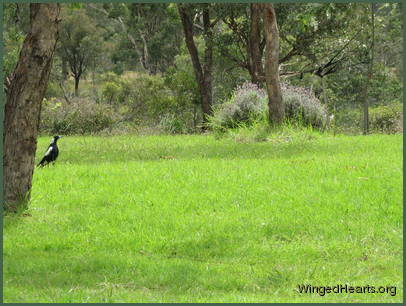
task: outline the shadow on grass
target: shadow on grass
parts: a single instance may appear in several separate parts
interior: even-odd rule
[[[74,254],[70,252],[34,252],[37,254],[15,254],[8,261],[5,257],[6,270],[3,275],[9,287],[33,288],[41,291],[43,296],[47,294],[47,290],[58,288],[65,292],[69,292],[73,288],[81,288],[81,290],[102,292],[109,287],[124,288],[131,290],[144,289],[170,291],[181,295],[186,290],[197,287],[211,287],[216,285],[215,279],[221,276],[218,271],[207,271],[205,263],[175,258],[165,258],[165,256],[141,256],[137,254],[129,254],[125,256],[117,254],[93,254],[97,256]],[[223,279],[214,289],[223,289],[236,286],[235,280]],[[26,265],[20,265],[23,261]],[[237,284],[239,288],[243,284]]]

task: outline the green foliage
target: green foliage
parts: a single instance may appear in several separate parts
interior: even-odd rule
[[[192,63],[189,54],[181,54],[176,56],[174,66],[169,68],[165,76],[165,84],[173,91],[175,95],[179,106],[185,106],[199,105],[200,101],[200,97],[197,83],[194,75]]]
[[[370,108],[370,125],[371,131],[375,132],[388,133],[390,134],[395,133],[403,133],[403,104],[397,102],[393,102],[393,103],[372,108]]]
[[[177,4],[156,4],[124,3],[116,5],[109,3],[94,3],[90,4],[61,4],[60,39],[58,43],[46,96],[48,100],[55,98],[59,101],[72,98],[74,87],[68,58],[75,58],[82,62],[80,97],[105,105],[130,126],[137,124],[139,128],[155,128],[172,133],[187,133],[196,132],[202,119],[200,97],[191,60],[184,41],[184,34],[178,14]],[[366,3],[339,4],[335,3],[294,3],[288,4],[275,4],[280,37],[281,78],[289,76],[289,83],[300,88],[311,88],[331,113],[335,114],[335,131],[358,133],[362,117],[360,110],[361,94],[366,83],[371,46],[371,5]],[[212,86],[213,100],[216,109],[221,108],[224,101],[231,102],[235,87],[250,79],[247,68],[248,58],[246,53],[250,26],[250,11],[248,3],[230,4],[187,4],[195,17],[194,22],[195,41],[199,55],[203,58],[205,43],[201,28],[202,22],[200,12],[203,7],[209,7],[214,37]],[[402,38],[401,5],[397,3],[380,3],[375,5],[375,34],[373,76],[369,83],[368,98],[372,113],[371,124],[373,131],[392,131],[382,118],[375,123],[376,113],[385,113],[384,109],[374,109],[402,99]],[[4,58],[3,70],[7,77],[13,71],[24,39],[29,27],[29,3],[5,3],[3,16]],[[317,127],[325,124],[320,106],[311,114],[298,110],[305,99],[302,95],[284,93],[288,116],[294,125],[297,121]],[[333,57],[341,62],[336,71],[321,79],[313,71],[327,62]],[[254,125],[266,118],[266,106],[263,113],[250,119],[244,116],[230,120],[224,126]],[[74,65],[74,70],[79,73],[79,67]],[[62,80],[64,90],[59,86]],[[289,109],[294,106],[294,113]]]
[[[19,54],[22,47],[25,36],[18,30],[14,29],[14,30],[7,31],[4,37],[5,52],[4,53],[3,64],[5,76],[9,75],[13,72],[18,60]]]
[[[311,71],[308,67],[318,67],[326,63],[333,57],[337,60],[341,60],[335,72],[323,78],[326,85],[323,89],[321,79],[314,75],[300,75],[290,78],[291,83],[299,86],[312,87],[320,99],[327,97],[325,103],[330,112],[336,113],[336,127],[342,130],[346,130],[355,132],[358,128],[362,116],[356,114],[356,108],[360,108],[362,99],[361,95],[367,82],[367,69],[369,64],[372,41],[371,4],[362,3],[340,4],[330,3],[328,4],[281,4],[276,6],[281,36],[281,60],[292,51],[294,55],[286,65],[282,63],[282,71]],[[370,106],[388,105],[394,100],[401,100],[402,87],[401,66],[401,9],[398,3],[375,4],[375,32],[373,76],[369,83],[368,92],[368,98]],[[302,30],[303,24],[308,27],[306,31]],[[310,22],[315,16],[317,23]]]
[[[41,117],[40,132],[43,134],[59,134],[63,135],[84,134],[92,134],[100,132],[107,129],[111,129],[114,125],[120,121],[120,117],[115,113],[111,107],[103,104],[98,104],[88,99],[78,98],[73,100],[69,103],[59,101],[52,97],[50,100],[44,100],[42,110]]]
[[[59,141],[60,154],[54,166],[35,170],[30,205],[24,216],[4,216],[3,268],[3,297],[5,303],[154,302],[262,302],[316,302],[401,303],[403,299],[403,222],[402,135],[345,136],[305,138],[304,132],[289,140],[290,133],[261,143],[238,143],[229,139],[216,140],[210,136],[176,136],[64,137]],[[336,284],[338,279],[356,285],[397,286],[397,295],[381,294],[299,294],[294,290],[298,284]],[[38,162],[51,140],[47,136],[39,138],[36,156]]]
[[[335,113],[334,124],[334,131],[338,133],[350,134],[354,135],[355,134],[360,134],[362,130],[362,121],[363,115],[360,107],[358,108],[347,108],[340,110]]]
[[[371,133],[385,133],[389,134],[398,133],[403,133],[403,104],[396,101],[389,104],[372,107],[369,107],[369,125]],[[336,133],[354,134],[358,134],[362,133],[363,117],[362,107],[356,108],[347,108],[336,112],[334,120],[334,129]]]
[[[116,34],[119,44],[116,44],[112,51],[113,62],[118,66],[116,72],[128,70],[124,67],[132,67],[154,74],[160,72],[164,72],[173,62],[174,57],[179,53],[179,47],[183,37],[180,22],[177,16],[177,9],[169,4],[161,3],[156,3],[152,4],[148,3],[128,3],[119,5],[111,4],[107,4],[104,6],[108,13],[110,18],[116,20],[120,25]]]
[[[173,67],[170,67],[164,77],[165,79],[165,85],[171,90],[173,97],[172,103],[174,104],[173,113],[161,123],[166,126],[168,122],[168,118],[178,118],[183,121],[185,127],[188,132],[192,132],[196,130],[198,122],[201,120],[201,106],[200,104],[201,100],[190,57],[188,54],[183,53],[176,56]],[[185,128],[180,129],[185,131]]]
[[[161,75],[154,75],[140,74],[132,88],[132,93],[130,97],[133,101],[137,101],[137,108],[132,109],[135,111],[144,118],[153,122],[158,122],[159,126],[164,127],[164,130],[173,133],[178,132],[182,133],[187,132],[191,132],[196,126],[198,106],[192,101],[183,100],[184,96],[179,97],[167,84],[166,80]]]
[[[398,70],[391,67],[386,66],[382,63],[377,63],[374,67],[374,76],[371,80],[370,88],[369,89],[368,94],[370,98],[372,106],[385,105],[391,105],[393,100],[401,100],[402,94],[402,78],[397,76]]]
[[[105,74],[101,76],[102,82],[102,101],[112,105],[129,121],[146,123],[156,126],[164,131],[171,133],[183,133],[193,131],[197,122],[198,110],[200,109],[196,85],[192,75],[190,79],[188,74],[181,70],[172,70],[165,78],[159,74],[151,75],[144,73],[133,73],[127,72],[119,76],[113,73]]]
[[[141,119],[142,118],[154,120],[159,116],[169,111],[173,108],[171,93],[164,85],[164,79],[159,75],[150,75],[143,73],[126,73],[121,77],[122,83],[122,89],[119,98],[120,102],[128,106],[129,108],[129,115],[133,118]]]
[[[4,45],[3,60],[3,69],[5,77],[9,76],[13,72],[18,60],[19,54],[23,44],[23,42],[27,33],[29,24],[29,13],[28,4],[4,3],[3,20],[3,41]]]
[[[76,77],[80,79],[90,68],[95,69],[97,63],[101,56],[103,49],[102,30],[98,28],[96,22],[86,14],[84,10],[80,9],[72,9],[65,8],[62,12],[62,20],[60,28],[60,33],[58,49],[58,53],[61,58],[69,64],[70,72]]]
[[[123,89],[120,83],[109,81],[102,84],[102,96],[105,102],[109,104],[115,104],[120,102],[118,98],[121,98]]]

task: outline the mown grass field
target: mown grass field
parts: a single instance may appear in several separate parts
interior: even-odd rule
[[[399,302],[403,301],[402,166],[402,136],[376,135],[366,136],[312,136],[275,139],[258,143],[240,143],[225,139],[216,140],[209,136],[156,136],[64,137],[59,143],[61,153],[56,165],[35,170],[30,209],[21,217],[4,217],[4,302]],[[389,294],[299,294],[297,284],[310,284],[314,286],[345,284],[356,286],[397,286],[396,297]],[[37,161],[45,151],[51,137],[39,138]]]

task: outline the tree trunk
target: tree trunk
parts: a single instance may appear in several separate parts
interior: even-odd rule
[[[80,77],[76,77],[75,75],[74,79],[75,83],[75,89],[74,87],[75,92],[74,92],[76,97],[80,96],[79,95],[79,87]]]
[[[263,17],[266,43],[265,56],[265,74],[268,97],[269,117],[270,124],[276,126],[281,125],[284,119],[284,108],[281,91],[279,77],[279,36],[275,12],[272,3],[263,3]]]
[[[30,30],[25,40],[11,81],[11,85],[8,91],[5,109],[4,132],[3,136],[4,150],[3,156],[4,168],[4,194],[5,208],[10,211],[15,211],[24,207],[29,199],[31,190],[38,129],[42,102],[47,85],[52,63],[53,56],[58,35],[58,28],[60,8],[59,4],[37,4],[30,4]]]
[[[327,76],[327,75],[321,77],[322,89],[322,101],[325,106],[329,105],[328,104],[327,97],[327,88],[326,84],[327,78],[326,80]]]
[[[205,45],[203,69],[200,61],[197,48],[194,42],[193,23],[190,15],[187,9],[183,4],[179,4],[178,8],[181,19],[185,37],[185,41],[192,60],[195,76],[198,85],[200,96],[203,115],[203,124],[207,123],[208,116],[212,114],[212,71],[213,61],[212,57],[213,51],[213,35],[210,23],[209,9],[204,7],[203,12],[204,33]]]
[[[249,5],[251,14],[250,19],[250,25],[249,48],[249,64],[250,68],[249,70],[251,77],[251,82],[258,85],[261,83],[260,76],[263,76],[262,57],[262,53],[260,47],[261,43],[260,20],[261,16],[260,12],[261,8],[261,4],[257,3],[253,3]]]
[[[69,76],[68,69],[68,64],[64,56],[63,58],[62,56],[61,60],[62,60],[61,71],[62,75],[62,79],[63,81],[67,80],[68,74]]]
[[[201,90],[202,96],[202,102],[203,118],[205,124],[207,122],[208,118],[212,113],[212,81],[213,59],[213,32],[210,23],[209,7],[205,7],[203,10],[203,20],[204,32],[205,48],[204,52],[203,75],[203,85]]]
[[[370,56],[368,68],[368,72],[367,79],[364,86],[362,100],[363,98],[363,135],[367,135],[369,131],[369,111],[368,92],[368,88],[372,78],[373,72],[374,52],[375,34],[375,30],[374,13],[375,7],[374,3],[371,3],[371,19],[372,35],[370,52]]]

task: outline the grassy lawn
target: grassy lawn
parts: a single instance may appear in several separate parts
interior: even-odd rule
[[[60,154],[58,162],[53,166],[35,170],[30,208],[23,217],[4,217],[4,302],[399,302],[403,301],[402,166],[402,135],[372,135],[368,136],[322,136],[279,139],[257,143],[240,143],[225,139],[215,140],[213,136],[162,136],[66,137],[59,141]],[[389,294],[299,294],[297,284],[309,284],[315,286],[334,286],[338,284],[358,286],[397,286],[396,297]],[[37,161],[44,153],[51,137],[39,139]]]

